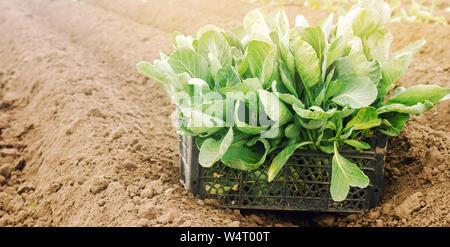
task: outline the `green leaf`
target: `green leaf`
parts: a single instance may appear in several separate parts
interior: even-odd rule
[[[405,124],[410,118],[409,114],[393,112],[391,112],[387,113],[381,114],[381,119],[382,117],[383,121],[382,125],[378,130],[384,134],[390,136],[396,136],[400,133],[403,128]]]
[[[348,122],[345,128],[346,129],[348,129],[352,127],[356,130],[367,129],[374,127],[375,127],[381,124],[381,119],[378,118],[378,113],[376,108],[372,107],[363,107],[365,108],[360,108],[356,115],[352,120]]]
[[[323,20],[320,22],[320,26],[322,29],[324,33],[325,37],[325,41],[326,43],[331,34],[335,29],[335,25],[333,25],[334,13],[330,13],[327,19]]]
[[[221,160],[223,163],[232,168],[247,171],[253,170],[259,167],[265,162],[267,155],[271,149],[271,145],[266,139],[256,137],[249,141],[246,146],[232,145],[228,150],[223,156]]]
[[[305,28],[309,26],[309,23],[303,15],[297,15],[295,21],[295,27],[301,27]]]
[[[261,81],[257,78],[248,78],[241,82],[249,88],[249,92],[256,92],[260,90],[262,90],[262,86]]]
[[[371,0],[367,1],[359,1],[358,6],[363,8],[375,10],[378,13],[380,25],[384,25],[388,22],[391,15],[391,9],[388,3],[384,1],[378,0],[372,1],[374,0]]]
[[[168,79],[170,78],[174,78],[175,76],[174,72],[172,70],[169,66],[158,65],[159,60],[156,60],[154,65],[148,62],[142,61],[137,64],[137,68],[138,72],[147,77],[163,84],[168,83],[169,83]]]
[[[208,115],[200,111],[187,109],[181,109],[186,111],[182,113],[186,119],[186,125],[185,125],[187,129],[193,132],[193,134],[198,135],[204,134],[209,135],[216,132],[222,128],[225,127],[225,123],[222,119]]]
[[[448,94],[442,98],[441,99],[440,101],[444,101],[450,99],[450,94]]]
[[[253,76],[253,77],[260,78],[264,62],[266,57],[268,56],[272,49],[271,45],[263,41],[253,40],[248,44],[246,53],[248,60],[248,64],[250,71]]]
[[[160,53],[161,59],[154,60],[153,64],[143,61],[137,64],[137,69],[141,74],[162,84],[167,94],[176,102],[175,92],[184,90],[186,83],[191,77],[186,73],[182,73],[177,75],[170,66],[168,62],[169,57],[165,53],[161,51]]]
[[[242,61],[243,57],[244,57],[244,53],[239,49],[235,47],[231,47],[232,63],[234,65],[238,68],[238,67]]]
[[[274,11],[268,15],[268,23],[270,27],[270,29],[275,31],[276,32],[281,36],[287,35],[290,29],[289,25],[289,21],[285,11],[281,10],[277,10],[279,11]]]
[[[378,85],[381,79],[382,79],[381,66],[379,62],[375,60],[371,61],[368,64],[367,70],[365,70],[366,74],[365,75],[370,78],[372,82],[376,85]]]
[[[263,88],[266,89],[270,86],[273,80],[278,80],[279,76],[278,67],[279,66],[278,62],[277,49],[273,48],[265,58],[262,66],[261,77],[261,81],[263,84]]]
[[[450,89],[444,88],[434,85],[424,85],[420,84],[411,87],[389,99],[385,104],[402,104],[408,106],[412,106],[418,103],[425,103],[425,101],[429,101],[434,104],[435,104],[448,94],[450,93]]]
[[[226,100],[213,100],[201,104],[200,107],[201,107],[201,111],[206,114],[212,116],[222,119],[225,119],[226,107]],[[195,106],[192,107],[195,108]]]
[[[381,67],[378,61],[368,61],[363,51],[363,45],[360,39],[356,37],[352,42],[352,47],[348,57],[351,63],[357,77],[369,77],[374,84],[377,85],[381,79],[382,76],[381,71]]]
[[[342,87],[335,95],[332,99],[332,101],[338,104],[343,106],[348,105],[352,108],[359,108],[368,106],[374,102],[376,98],[377,94],[377,88],[375,84],[367,77],[360,78],[354,78],[353,80],[344,82]]]
[[[331,44],[329,50],[328,48],[326,66],[327,68],[337,60],[338,58],[347,56],[349,53],[351,49],[344,41],[343,37],[341,36],[340,36]]]
[[[365,41],[365,45],[367,49],[366,52],[366,56],[370,59],[372,59],[378,61],[383,64],[388,59],[389,53],[389,48],[392,42],[393,38],[393,37],[386,28],[380,28],[368,37]]]
[[[296,150],[306,145],[312,144],[314,143],[310,141],[306,141],[304,142],[303,142],[291,145],[282,150],[273,160],[269,168],[268,173],[268,182],[272,182],[281,170],[285,164],[295,151]]]
[[[284,127],[279,124],[278,122],[274,122],[270,127],[270,129],[262,133],[261,132],[261,137],[269,139],[273,139],[282,138],[284,137],[285,130],[284,132]]]
[[[275,80],[272,84],[272,92],[280,99],[284,102],[290,105],[296,105],[301,108],[304,108],[304,104],[302,103],[300,99],[299,99],[295,96],[289,93],[289,92],[284,86],[281,82],[277,82]]]
[[[257,164],[260,158],[261,154],[248,148],[244,146],[231,146],[228,150],[226,154],[222,157],[221,161],[226,165],[232,168],[240,170],[250,170],[254,169],[252,164]]]
[[[267,23],[266,19],[267,15],[263,9],[256,9],[247,13],[243,21],[243,25],[245,32],[248,36],[247,39],[251,41],[252,40],[259,40],[264,42],[271,43],[270,33],[271,31]],[[244,45],[245,45],[246,41],[243,41]]]
[[[404,53],[388,61],[387,62],[383,67],[382,73],[383,83],[383,87],[387,89],[390,89],[394,84],[406,71],[410,63],[411,57],[412,57],[412,53]]]
[[[176,101],[179,105],[179,100],[184,100],[190,104],[197,106],[202,103],[205,102],[218,99],[223,99],[219,95],[214,92],[210,90],[210,86],[203,80],[198,78],[193,78],[188,80],[187,85],[186,84],[184,90],[188,95],[183,94],[185,93],[180,94],[176,94],[176,96],[181,96],[188,97],[190,98],[186,99],[181,98]],[[188,73],[184,72],[183,75]],[[183,74],[178,74],[178,75],[182,75]]]
[[[344,140],[344,144],[345,143],[353,147],[354,147],[359,150],[360,149],[369,149],[371,148],[369,144],[365,142],[357,140],[353,140],[347,139],[348,140]]]
[[[239,27],[234,28],[230,31],[238,40],[242,40],[245,36],[246,35],[244,26],[242,24],[241,26],[237,26]]]
[[[240,83],[241,79],[238,74],[231,65],[228,65],[218,70],[216,76],[215,81],[216,79],[216,88],[228,87],[232,87]]]
[[[244,121],[240,121],[243,117],[245,121],[246,114],[257,114],[257,109],[254,108],[249,110],[249,112],[246,111],[245,103],[243,101],[239,101],[236,103],[235,110],[235,115],[234,117],[236,125],[236,128],[240,131],[246,134],[255,135],[259,134],[269,129],[269,126],[257,126],[257,118],[252,118],[255,120],[253,121],[249,121],[250,124],[248,124]]]
[[[330,96],[328,95],[327,94],[330,84],[330,83],[334,84],[331,86],[334,87],[335,85],[335,83],[331,81],[334,75],[334,68],[332,68],[325,79],[325,83],[322,84],[316,91],[316,93],[313,105],[315,106],[319,106],[322,105],[323,102],[327,102],[327,101]],[[335,93],[330,91],[332,90],[335,90],[335,88],[331,88],[329,93]]]
[[[327,154],[330,154],[334,153],[333,145],[321,145],[317,148],[319,148],[319,150]]]
[[[181,73],[186,72],[193,78],[198,78],[202,79],[207,82],[210,82],[210,73],[208,63],[203,57],[196,52],[188,48],[180,48],[173,53],[169,58],[168,62],[175,73]]]
[[[420,102],[415,105],[411,106],[407,106],[402,104],[391,104],[380,107],[378,110],[379,113],[396,112],[403,113],[412,114],[417,116],[432,108],[434,105],[433,103],[427,100],[423,103]]]
[[[343,201],[347,197],[349,190],[350,186],[355,186],[361,188],[366,188],[369,184],[369,179],[361,170],[357,165],[351,162],[347,159],[340,155],[337,148],[337,144],[335,141],[334,146],[334,154],[332,160],[332,173],[330,191],[333,201]]]
[[[297,98],[298,98],[298,95],[296,91],[296,87],[294,79],[291,76],[288,68],[283,61],[280,61],[279,66],[280,73],[282,81],[284,85],[289,91],[289,92]]]
[[[182,48],[185,47],[194,50],[192,43],[193,43],[194,39],[190,36],[185,36],[182,34],[178,32],[174,32],[172,36],[172,41],[176,49]]]
[[[247,74],[248,72],[249,65],[248,62],[248,52],[246,51],[243,58],[242,59],[241,63],[239,65],[237,70],[240,76],[243,76]]]
[[[301,125],[299,121],[297,120],[287,126],[285,130],[285,136],[288,138],[296,138],[300,135],[301,129]]]
[[[228,31],[223,31],[221,33],[227,41],[230,47],[233,48],[233,47],[237,49],[242,53],[245,51],[244,47],[239,38],[235,33]]]
[[[219,59],[211,53],[208,53],[208,57],[210,66],[210,72],[213,80],[215,80],[215,78],[217,71],[223,66],[220,63]]]
[[[249,79],[245,79],[242,83],[239,83],[231,87],[226,87],[218,89],[221,93],[226,95],[226,97],[229,97],[240,100],[244,98],[247,93],[252,92],[256,92],[262,88],[260,80],[257,78],[247,78]]]
[[[395,57],[404,53],[408,53],[409,52],[414,54],[415,53],[420,50],[422,46],[426,44],[426,41],[423,39],[421,39],[409,44],[404,48],[396,52],[393,56],[394,57]]]
[[[395,82],[405,73],[410,63],[412,56],[419,48],[425,44],[425,40],[420,40],[411,44],[406,48],[399,51],[392,56],[383,66],[382,72],[383,88],[390,89]]]
[[[195,32],[193,36],[195,40],[194,41],[194,42],[200,38],[204,33],[211,31],[215,31],[221,33],[225,31],[223,29],[211,24],[207,24],[207,25],[202,27],[196,32]]]
[[[344,85],[344,83],[343,82],[339,80],[334,80],[336,81],[330,81],[327,88],[326,89],[325,96],[324,100],[328,99],[331,97],[335,96],[341,89]]]
[[[391,98],[395,97],[399,94],[407,90],[406,89],[406,88],[399,86],[401,87],[397,87],[394,91],[391,96]]]
[[[231,49],[228,43],[221,33],[215,30],[211,30],[203,33],[200,37],[198,41],[198,52],[204,57],[209,59],[211,64],[215,64],[215,66],[211,66],[211,73],[214,78],[218,70],[221,68],[231,64],[232,58],[231,53]]]
[[[353,132],[354,128],[355,129],[352,125],[352,127],[345,129],[344,130],[342,133],[339,137],[340,140],[344,140],[349,138]]]
[[[335,66],[335,71],[336,77],[335,79],[340,81],[347,82],[354,80],[357,76],[355,71],[353,68],[352,62],[350,61],[349,57],[343,57],[337,59],[334,64]]]
[[[278,122],[280,126],[281,126],[286,123],[290,120],[292,119],[292,115],[288,109],[285,105],[285,104],[280,101],[277,96],[265,90],[258,90],[259,97],[261,102],[268,117],[274,121]]]
[[[320,78],[320,61],[313,47],[302,39],[297,39],[294,43],[294,55],[297,72],[298,72],[303,82],[309,87],[313,86],[319,82]]]
[[[299,119],[301,126],[307,129],[311,129],[311,130],[323,128],[327,124],[327,120],[323,119],[324,120],[307,120]]]
[[[380,18],[379,14],[376,10],[368,8],[367,9],[363,9],[359,11],[359,12],[355,18],[352,25],[353,31],[356,36],[365,37],[370,35],[377,30],[380,24]]]
[[[218,140],[211,138],[206,139],[202,144],[200,149],[199,156],[199,162],[201,166],[206,167],[211,167],[215,163],[220,160],[220,159],[226,152],[230,146],[233,140],[233,131],[231,127],[226,135],[222,139]]]
[[[290,77],[294,77],[295,75],[296,70],[295,65],[295,59],[289,48],[289,42],[290,36],[288,35],[283,36],[280,38],[277,33],[273,32],[272,31],[271,36],[274,41],[274,42],[278,47],[281,60],[284,62],[285,66],[289,72]]]
[[[308,109],[303,109],[297,106],[298,105],[293,105],[293,110],[301,117],[305,119],[320,120],[328,119],[334,115],[336,111],[336,107],[331,109],[326,112],[321,108],[317,106],[313,106]]]
[[[315,26],[317,27],[309,27],[305,28],[304,33],[303,31],[302,39],[308,43],[315,51],[319,60],[322,59],[322,58],[326,44],[326,40],[325,35],[321,27],[319,26]]]

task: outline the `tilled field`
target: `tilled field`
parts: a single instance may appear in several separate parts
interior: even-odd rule
[[[384,180],[383,205],[363,214],[346,216],[234,210],[222,209],[212,200],[203,201],[184,191],[179,182],[178,153],[176,129],[171,123],[170,116],[174,108],[160,85],[139,75],[134,65],[141,60],[151,61],[159,56],[159,49],[170,50],[172,33],[176,30],[188,34],[209,23],[228,29],[238,26],[246,12],[259,6],[237,0],[147,1],[103,0],[81,1],[24,0],[20,1],[7,0],[0,2],[0,150],[0,226],[294,226],[326,225],[345,226],[450,226],[449,201],[450,104],[447,100],[422,116],[412,118],[400,136],[390,139]],[[450,51],[447,47],[450,28],[439,24],[395,23],[390,26],[394,36],[393,51],[413,41],[424,37],[428,43],[415,57],[406,75],[400,79],[399,84],[406,86],[422,83],[450,87]],[[327,13],[291,5],[285,8],[292,22],[296,14],[302,13],[313,23],[325,17]]]

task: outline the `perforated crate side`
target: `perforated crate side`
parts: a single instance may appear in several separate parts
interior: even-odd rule
[[[184,186],[186,190],[191,191],[194,195],[198,194],[199,170],[200,166],[198,162],[198,156],[199,152],[196,146],[195,141],[195,137],[179,135],[178,137],[179,143],[179,153],[180,175],[180,181]]]
[[[358,164],[371,181],[368,187],[363,189],[351,187],[347,199],[341,202],[333,202],[329,191],[331,176],[331,163],[332,155],[316,152],[301,150],[297,150],[284,167],[278,176],[271,183],[267,182],[267,170],[273,156],[269,157],[267,162],[257,169],[249,172],[236,170],[219,163],[210,168],[204,168],[198,165],[198,150],[193,137],[180,137],[180,166],[185,188],[202,198],[213,198],[218,200],[222,207],[248,209],[283,210],[335,212],[360,212],[366,209],[374,207],[380,202],[386,143],[387,139],[383,134],[370,140],[372,149],[368,151],[343,150],[341,154],[353,162]]]

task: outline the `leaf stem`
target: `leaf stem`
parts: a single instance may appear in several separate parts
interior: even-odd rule
[[[305,83],[303,83],[305,91],[307,98],[307,102],[308,104],[306,108],[309,108],[312,104],[313,101],[312,98],[311,94],[308,87]]]

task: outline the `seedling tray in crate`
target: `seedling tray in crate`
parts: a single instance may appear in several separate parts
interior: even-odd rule
[[[348,196],[344,201],[336,202],[332,200],[329,189],[330,188],[332,155],[311,151],[297,150],[283,168],[279,175],[271,183],[267,181],[267,170],[273,156],[264,164],[255,170],[247,172],[233,169],[219,162],[210,168],[204,168],[199,165],[198,160],[199,151],[195,143],[195,137],[183,136],[179,135],[181,181],[187,190],[203,199],[210,198],[217,199],[223,208],[278,210],[336,212],[356,213],[376,206],[380,202],[383,173],[387,139],[383,134],[370,139],[372,150],[366,151],[342,150],[341,155],[358,165],[370,180],[369,187],[363,188],[351,187]]]

